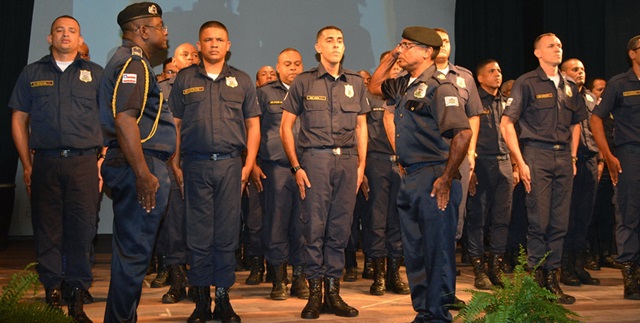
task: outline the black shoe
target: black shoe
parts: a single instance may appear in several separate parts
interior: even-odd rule
[[[552,270],[545,270],[544,272],[545,286],[551,293],[555,294],[558,298],[558,302],[562,304],[571,304],[575,303],[576,299],[574,297],[564,293],[560,287],[558,281],[558,277],[559,273],[557,269]]]
[[[638,277],[636,277],[636,273],[637,265],[631,262],[626,262],[621,264],[622,269],[621,269],[623,277],[624,287],[624,299],[633,300],[640,300],[640,285],[638,281]]]
[[[164,266],[160,266],[159,265],[157,274],[153,281],[151,282],[150,287],[153,288],[161,288],[166,286],[170,284],[170,280],[169,269]]]
[[[307,285],[306,276],[304,272],[304,265],[294,265],[293,268],[292,281],[290,293],[291,296],[295,296],[301,299],[309,299],[309,288]]]
[[[394,293],[403,295],[410,294],[410,289],[408,285],[404,283],[400,276],[399,270],[400,264],[400,258],[387,257],[387,273],[385,284],[386,282],[386,289],[391,291]]]
[[[599,255],[595,255],[590,252],[589,253],[585,253],[584,268],[585,269],[597,271],[601,270],[600,263],[600,257]]]
[[[76,288],[71,288],[71,295],[70,300],[68,306],[68,316],[73,318],[74,322],[81,323],[94,323],[86,314],[83,309],[84,300],[85,298],[84,294],[85,290],[80,288],[74,287]]]
[[[372,265],[374,273],[373,276],[373,282],[370,288],[370,295],[381,296],[386,293],[386,281],[385,258],[379,257],[381,258],[372,258]]]
[[[186,289],[187,283],[186,274],[182,266],[177,264],[170,266],[169,270],[172,280],[171,286],[167,293],[162,296],[162,303],[168,304],[172,304],[177,303],[183,300],[187,297]]]
[[[560,282],[566,285],[573,286],[580,286],[581,282],[576,275],[575,270],[575,256],[572,252],[564,251],[562,256],[561,263],[561,267]]]
[[[465,307],[466,305],[467,304],[456,296],[454,296],[454,303],[445,305],[446,308],[450,310],[459,310]]]
[[[157,265],[158,259],[156,255],[153,255],[150,261],[148,269],[146,275],[149,275],[157,272]]]
[[[600,285],[600,280],[596,278],[592,278],[590,274],[585,270],[586,264],[585,260],[587,255],[583,252],[578,252],[574,254],[575,258],[575,262],[574,271],[577,277],[582,284],[589,285]]]
[[[285,281],[285,276],[287,276],[287,266],[285,262],[276,266],[273,266],[274,274],[274,278],[272,283],[273,287],[270,293],[270,298],[274,300],[287,300],[287,285]]]
[[[350,268],[346,268],[345,273],[343,277],[343,281],[346,282],[353,282],[357,281],[358,277],[357,268],[355,267],[348,267]]]
[[[358,310],[350,306],[345,302],[342,299],[340,295],[340,278],[326,277],[324,279],[324,301],[322,311],[322,313],[331,313],[337,316],[348,317],[355,317],[359,315]]]
[[[241,322],[240,317],[236,314],[231,305],[229,299],[228,288],[216,287],[215,292],[215,307],[213,313],[213,320],[220,321],[223,323],[236,322]]]
[[[612,256],[608,254],[604,254],[600,256],[600,266],[603,267],[609,268],[622,269],[622,266],[614,260]]]
[[[53,287],[55,288],[46,289],[45,292],[45,299],[46,303],[55,308],[61,308],[62,304],[62,292],[60,287]]]
[[[196,307],[194,311],[191,315],[187,320],[188,323],[204,323],[213,319],[211,309],[211,305],[210,286],[192,286],[190,288],[195,296],[196,300]]]
[[[248,285],[259,285],[263,281],[264,271],[265,273],[264,261],[263,257],[257,256],[253,256],[255,257],[250,257],[251,272],[245,282]]]
[[[474,279],[474,288],[482,290],[490,290],[493,286],[486,273],[485,269],[485,265],[483,260],[483,256],[470,256],[470,261],[473,268],[475,278]]]
[[[503,267],[503,254],[491,254],[489,258],[489,263],[488,265],[489,269],[487,274],[489,279],[494,286],[500,287],[504,287],[501,277],[501,271]]]
[[[318,319],[322,308],[322,303],[323,297],[322,292],[322,288],[323,278],[317,278],[308,280],[309,286],[309,294],[308,301],[301,313],[301,318],[306,319]]]
[[[370,258],[365,255],[365,262],[362,274],[362,278],[365,279],[373,279],[373,275],[372,258]]]

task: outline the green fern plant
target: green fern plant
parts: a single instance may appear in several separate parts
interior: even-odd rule
[[[578,322],[578,314],[565,308],[557,302],[557,296],[546,289],[538,285],[532,273],[544,262],[548,254],[538,263],[530,273],[525,270],[527,259],[526,252],[521,246],[517,265],[512,276],[503,275],[502,279],[504,284],[503,288],[494,287],[491,293],[472,290],[468,290],[472,295],[472,299],[459,313],[455,318],[457,320],[462,319],[463,322],[470,322],[477,323],[484,322],[488,323],[497,322]]]
[[[0,296],[0,322],[5,322],[9,323],[16,322],[32,322],[36,323],[49,322],[56,323],[73,322],[73,319],[69,317],[60,309],[51,307],[47,304],[35,299],[39,285],[38,274],[31,269],[38,263],[31,263],[22,271],[13,275],[7,286],[3,286],[3,290]],[[31,297],[23,298],[31,289],[32,291]]]

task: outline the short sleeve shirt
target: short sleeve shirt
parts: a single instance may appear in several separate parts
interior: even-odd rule
[[[614,76],[607,84],[598,104],[592,113],[604,120],[609,119],[609,113],[613,115],[614,129],[614,142],[617,147],[627,144],[640,144],[640,81],[633,69],[629,69],[627,72]]]
[[[481,87],[478,87],[478,93],[482,103],[483,109],[480,115],[480,125],[478,138],[476,148],[476,152],[480,155],[503,155],[509,152],[500,129],[500,123],[503,112],[506,105],[506,99],[499,90],[496,96],[489,93]]]
[[[298,144],[300,148],[352,148],[357,146],[355,131],[357,116],[369,112],[370,108],[366,98],[366,90],[361,76],[353,71],[341,68],[337,79],[329,74],[321,64],[316,68],[306,71],[298,75],[293,82],[288,94],[283,103],[283,109],[300,117],[300,130]]]
[[[481,114],[483,109],[473,75],[468,69],[449,63],[449,70],[446,76],[447,78],[454,86],[458,90],[462,105],[465,109],[465,112],[468,117],[476,116]]]
[[[260,160],[278,162],[284,165],[289,165],[289,161],[284,151],[280,135],[280,127],[283,111],[282,107],[283,101],[288,91],[284,84],[279,80],[264,85],[258,88],[256,92],[262,115],[261,120],[261,140],[259,152],[259,156]],[[294,137],[299,131],[299,122],[296,122],[294,129]]]
[[[19,76],[8,104],[10,108],[30,114],[30,127],[29,148],[34,149],[87,149],[102,147],[102,134],[99,121],[99,111],[97,95],[103,73],[103,69],[98,64],[82,59],[78,56],[63,72],[57,65],[52,55],[47,55],[38,61],[26,66]]]

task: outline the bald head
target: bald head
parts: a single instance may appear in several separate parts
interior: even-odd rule
[[[184,43],[176,47],[172,60],[172,61],[176,68],[179,70],[200,62],[199,58],[198,51],[195,46],[189,43]]]

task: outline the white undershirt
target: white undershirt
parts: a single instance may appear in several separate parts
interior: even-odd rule
[[[207,73],[208,76],[214,80],[216,80],[216,79],[219,75],[219,73],[216,74],[212,73]]]
[[[559,74],[554,75],[556,76],[548,76],[554,83],[556,88],[560,87],[559,86],[560,78]]]
[[[414,77],[410,78],[408,85],[411,85],[417,78],[418,77]]]
[[[68,66],[69,67],[73,62],[73,61],[66,62],[58,61],[56,59],[56,63],[59,68],[64,72]]]
[[[443,69],[438,69],[438,71],[446,75],[447,75],[450,70],[449,65],[447,65],[447,67]]]
[[[282,83],[288,91],[290,89],[290,85],[285,84],[287,83]]]

